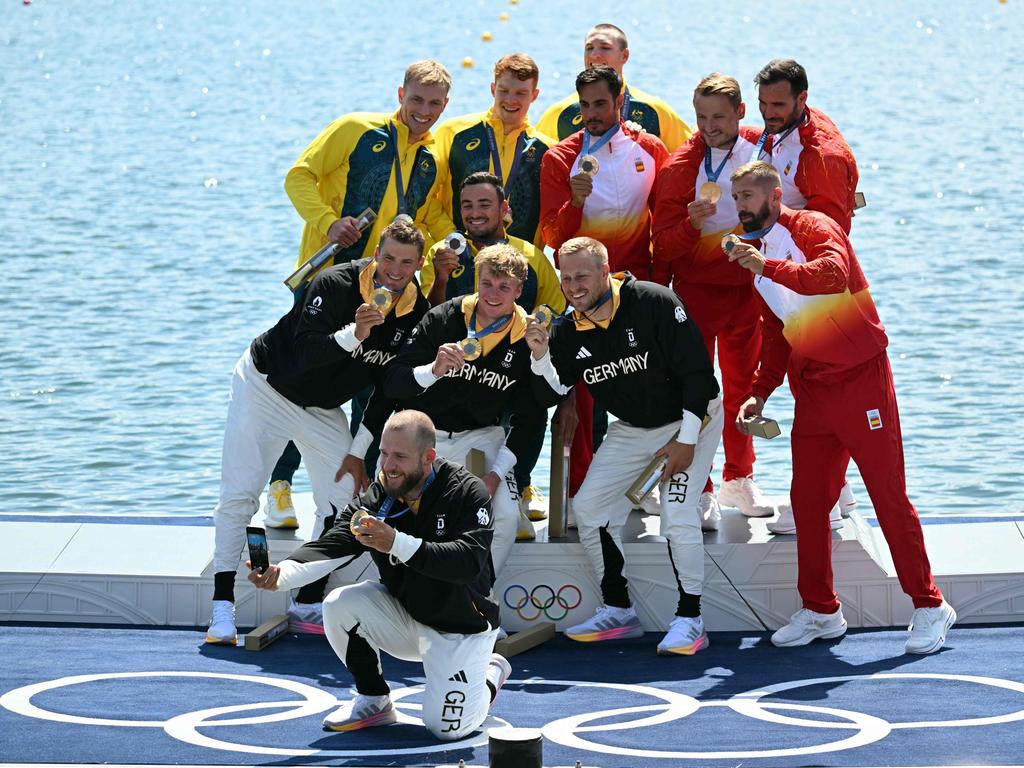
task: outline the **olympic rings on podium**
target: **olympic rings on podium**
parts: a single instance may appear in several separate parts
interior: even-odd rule
[[[502,599],[506,606],[517,611],[518,615],[525,621],[534,621],[543,615],[551,621],[557,622],[565,618],[569,611],[579,606],[582,601],[582,592],[576,585],[570,584],[563,585],[557,590],[546,584],[537,585],[528,592],[525,586],[518,584],[513,584],[506,589]],[[510,594],[515,590],[521,591],[521,597],[514,601],[510,600]],[[575,599],[571,602],[564,595],[575,592]],[[555,611],[560,615],[553,615],[551,610],[556,604],[560,611]],[[522,610],[530,605],[536,612]]]

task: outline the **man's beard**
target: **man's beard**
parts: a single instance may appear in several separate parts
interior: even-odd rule
[[[770,216],[770,208],[766,201],[762,207],[754,217],[747,220],[741,220],[745,232],[752,232],[763,228]]]
[[[405,475],[400,479],[393,481],[386,474],[383,481],[384,488],[388,495],[394,498],[404,497],[418,485],[423,479],[425,474],[421,468]]]
[[[492,226],[485,227],[476,232],[472,231],[467,227],[467,234],[474,243],[486,243],[490,244],[495,242],[499,239],[501,224],[500,220]]]

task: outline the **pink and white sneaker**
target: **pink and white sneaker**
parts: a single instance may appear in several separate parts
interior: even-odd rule
[[[596,612],[593,617],[582,623],[567,629],[565,633],[568,638],[581,642],[595,642],[638,637],[644,635],[644,630],[633,607],[625,608],[603,605]]]

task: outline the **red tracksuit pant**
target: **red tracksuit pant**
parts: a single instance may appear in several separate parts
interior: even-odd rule
[[[751,285],[735,286],[691,285],[675,286],[687,309],[689,316],[696,322],[702,333],[710,358],[714,361],[717,341],[718,360],[722,378],[725,425],[722,438],[725,454],[724,481],[752,476],[755,457],[752,437],[739,432],[734,425],[739,409],[750,393],[752,380],[758,363],[761,341],[760,316]],[[710,477],[704,491],[711,491],[713,487]]]
[[[570,461],[569,497],[574,497],[586,476],[594,456],[593,427],[593,412],[594,404],[593,397],[584,383],[580,380],[574,388],[578,421],[571,448]]]
[[[849,456],[855,461],[871,499],[881,530],[888,544],[903,592],[910,596],[915,607],[937,607],[943,599],[933,580],[917,512],[907,497],[903,447],[897,404],[888,356],[884,353],[844,373],[842,377],[826,382],[790,377],[795,399],[795,415],[791,439],[793,472],[791,500],[797,530],[798,588],[804,607],[820,613],[834,613],[840,605],[833,587],[832,540],[828,513],[839,498]]]

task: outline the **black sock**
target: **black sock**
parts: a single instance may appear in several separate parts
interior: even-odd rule
[[[680,588],[680,595],[676,613],[676,616],[691,618],[696,618],[701,615],[700,604],[701,595],[692,595]]]
[[[214,574],[214,589],[213,600],[224,600],[232,602],[235,600],[234,593],[235,571],[230,571],[226,572],[219,572]]]

